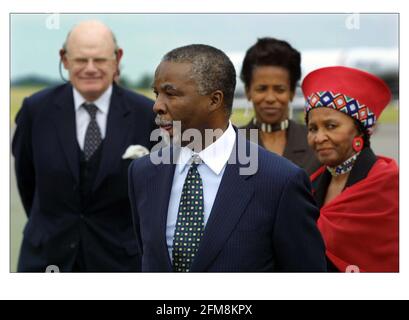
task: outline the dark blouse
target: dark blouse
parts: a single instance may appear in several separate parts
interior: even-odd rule
[[[317,159],[313,150],[309,146],[307,142],[307,130],[306,126],[299,124],[292,120],[289,120],[289,125],[286,131],[287,138],[287,142],[282,156],[290,160],[295,164],[302,168],[310,175],[316,171],[320,166],[320,164]],[[251,120],[246,126],[241,128],[246,129],[246,133],[247,139],[250,139],[250,129],[258,129]],[[259,133],[258,140],[252,142],[257,142],[260,146],[264,147],[262,140]]]

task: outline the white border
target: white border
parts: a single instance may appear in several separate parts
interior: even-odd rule
[[[240,1],[222,1],[218,0],[200,1],[176,0],[135,1],[127,0],[102,2],[94,0],[83,1],[80,7],[77,1],[30,1],[15,1],[11,4],[1,3],[0,26],[2,49],[0,63],[0,91],[2,121],[0,166],[2,170],[0,212],[0,298],[5,299],[244,299],[391,299],[408,298],[408,233],[407,202],[404,198],[404,193],[408,179],[407,164],[407,151],[402,143],[400,150],[400,165],[401,197],[400,218],[401,270],[400,274],[226,274],[192,274],[186,275],[168,274],[9,274],[9,181],[8,177],[10,140],[9,135],[9,72],[9,16],[9,12],[51,12],[90,12],[94,13],[121,12],[190,12],[223,12],[228,13],[241,12],[262,13],[325,12],[345,13],[366,12],[370,13],[383,12],[400,13],[400,52],[401,88],[408,84],[408,44],[403,30],[409,30],[408,10],[403,7],[403,1],[387,1],[377,5],[372,1],[342,1],[336,9],[331,1],[290,1],[286,3],[268,3],[264,0]],[[406,109],[408,105],[407,90],[400,90],[401,119],[409,119]],[[401,141],[405,141],[407,134],[405,127],[401,125],[400,130]],[[183,288],[194,288],[187,293]]]

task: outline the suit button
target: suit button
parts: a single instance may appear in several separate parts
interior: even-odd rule
[[[74,243],[72,243],[69,245],[70,249],[75,249],[77,245],[77,244],[73,242]]]
[[[84,219],[84,215],[82,214],[80,214],[80,219]]]
[[[74,184],[73,187],[73,191],[77,191],[78,188],[76,184]]]

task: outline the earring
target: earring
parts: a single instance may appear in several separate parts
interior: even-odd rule
[[[356,152],[360,152],[363,148],[364,143],[363,138],[359,136],[360,137],[356,137],[353,139],[352,146],[355,151]]]

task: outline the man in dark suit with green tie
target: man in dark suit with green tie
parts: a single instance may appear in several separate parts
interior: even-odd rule
[[[325,247],[316,223],[319,213],[311,194],[309,179],[304,171],[284,158],[270,152],[249,141],[234,128],[230,121],[236,77],[234,67],[229,59],[222,51],[208,45],[189,45],[171,51],[165,55],[156,70],[153,87],[156,95],[154,110],[157,114],[157,121],[164,133],[173,137],[172,145],[132,162],[129,173],[130,197],[139,252],[142,257],[142,271],[153,272],[309,272],[326,270]],[[248,150],[250,155],[250,163],[245,156]]]

